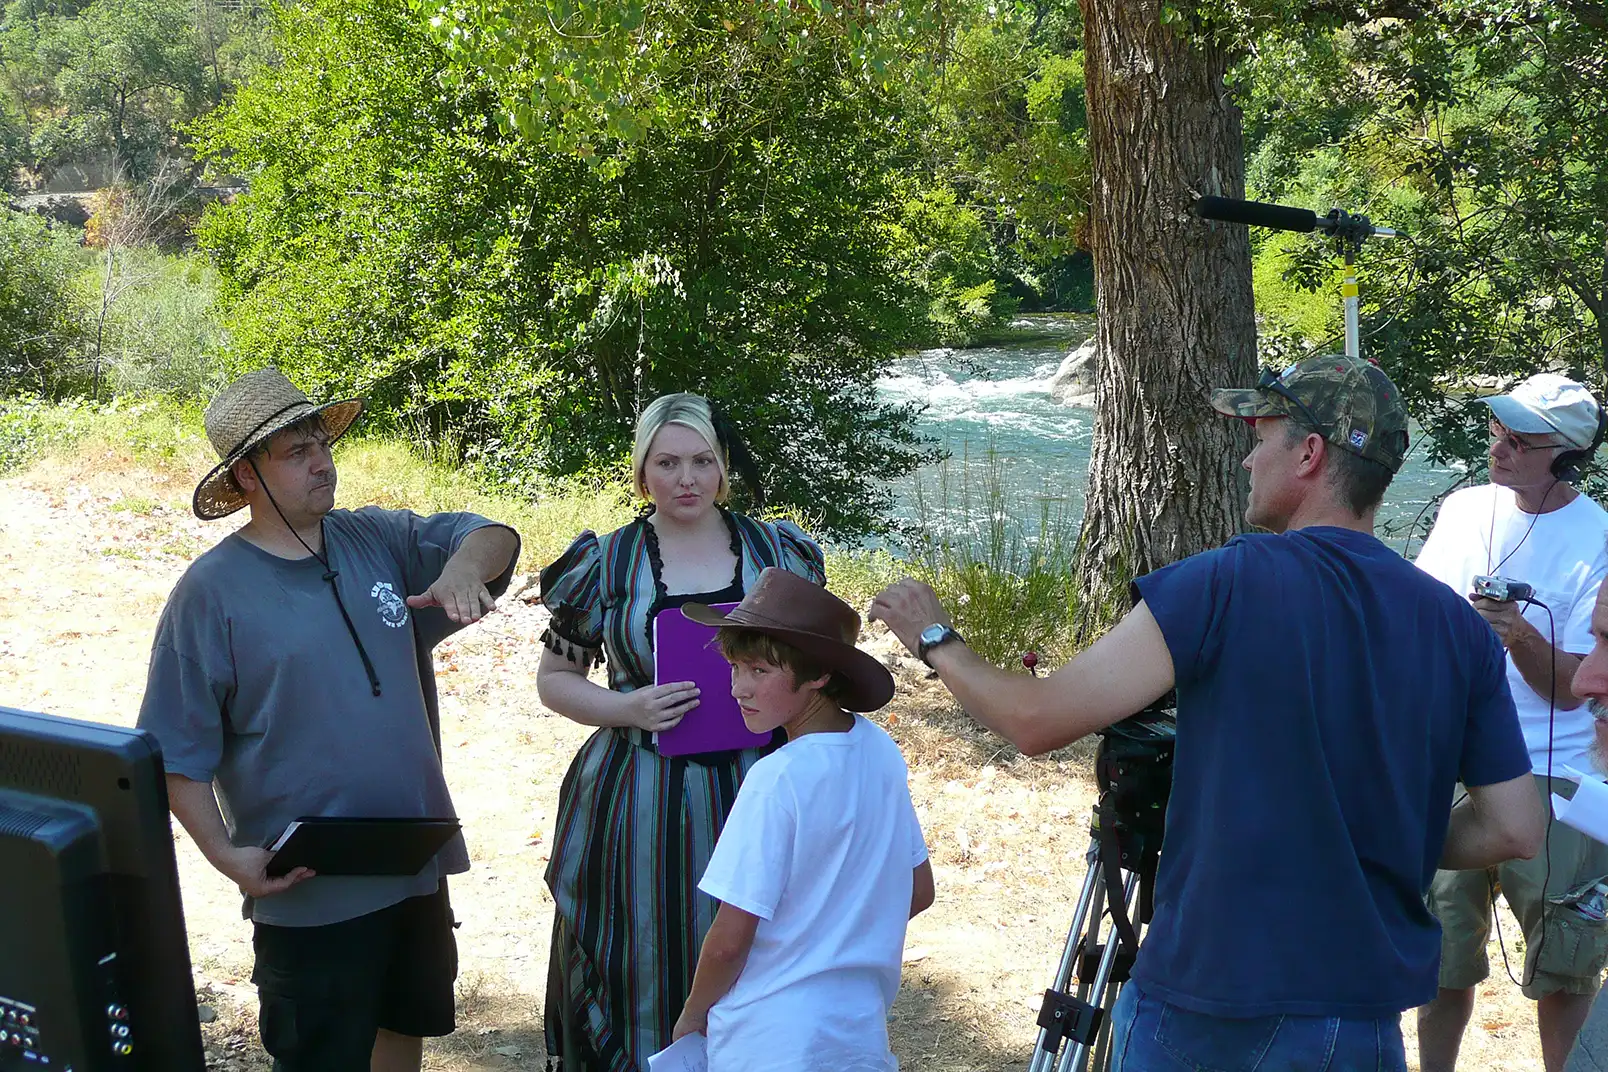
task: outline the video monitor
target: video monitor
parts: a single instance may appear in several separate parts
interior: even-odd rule
[[[205,1065],[179,890],[162,760],[155,739],[145,732],[0,707],[0,1072],[204,1072]]]

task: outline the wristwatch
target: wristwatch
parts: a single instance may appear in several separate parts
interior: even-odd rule
[[[932,665],[928,657],[931,650],[936,647],[953,640],[957,640],[964,644],[964,638],[949,625],[935,623],[927,627],[919,634],[918,657],[928,665]]]

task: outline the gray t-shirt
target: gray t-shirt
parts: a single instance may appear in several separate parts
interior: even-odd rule
[[[457,628],[439,608],[412,611],[403,600],[427,589],[466,534],[494,522],[470,513],[420,515],[369,507],[325,516],[325,549],[343,600],[377,674],[382,694],[376,697],[321,564],[314,558],[283,560],[232,534],[193,563],[173,591],[160,618],[138,725],[154,734],[163,749],[167,771],[200,782],[213,781],[231,842],[267,847],[290,822],[305,816],[396,817],[454,817],[438,751],[439,721],[430,649]],[[246,902],[247,917],[264,924],[311,927],[358,917],[436,888],[441,876],[468,870],[468,854],[460,836],[414,877],[314,877],[277,896]],[[498,595],[507,587],[513,562],[489,588]]]

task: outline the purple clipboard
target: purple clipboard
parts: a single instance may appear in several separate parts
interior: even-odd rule
[[[739,706],[731,694],[731,669],[715,643],[716,629],[687,619],[678,607],[661,611],[654,620],[655,684],[692,680],[700,690],[699,702],[674,728],[655,734],[658,753],[670,756],[759,747],[768,743],[771,735],[753,733],[744,725]],[[736,606],[735,602],[710,605],[725,612]]]

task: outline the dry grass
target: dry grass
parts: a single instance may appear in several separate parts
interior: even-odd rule
[[[1031,761],[966,719],[918,663],[897,654],[884,634],[870,643],[895,666],[900,694],[882,718],[910,761],[912,792],[930,845],[939,901],[910,926],[904,982],[891,1022],[895,1048],[906,1069],[981,1072],[1026,1067],[1037,1004],[1062,948],[1073,893],[1083,877],[1091,792],[1087,747]],[[191,557],[225,535],[229,522],[206,525],[188,516],[188,494],[207,457],[196,445],[162,456],[100,440],[0,483],[0,691],[8,705],[130,725],[138,708],[151,634],[167,593]],[[586,730],[539,707],[532,684],[543,611],[512,599],[500,611],[438,649],[447,774],[471,841],[474,868],[453,886],[461,928],[460,1031],[426,1050],[431,1070],[542,1068],[541,1013],[552,905],[542,881],[560,778]],[[251,1072],[268,1068],[256,1041],[248,927],[239,919],[237,895],[180,833],[177,840],[191,954],[201,1000],[218,1014],[204,1031],[214,1066]],[[1505,981],[1487,983],[1465,1046],[1464,1068],[1540,1070],[1533,1008]],[[354,503],[355,477],[344,484],[343,502]],[[1411,1015],[1403,1019],[1413,1052]]]

